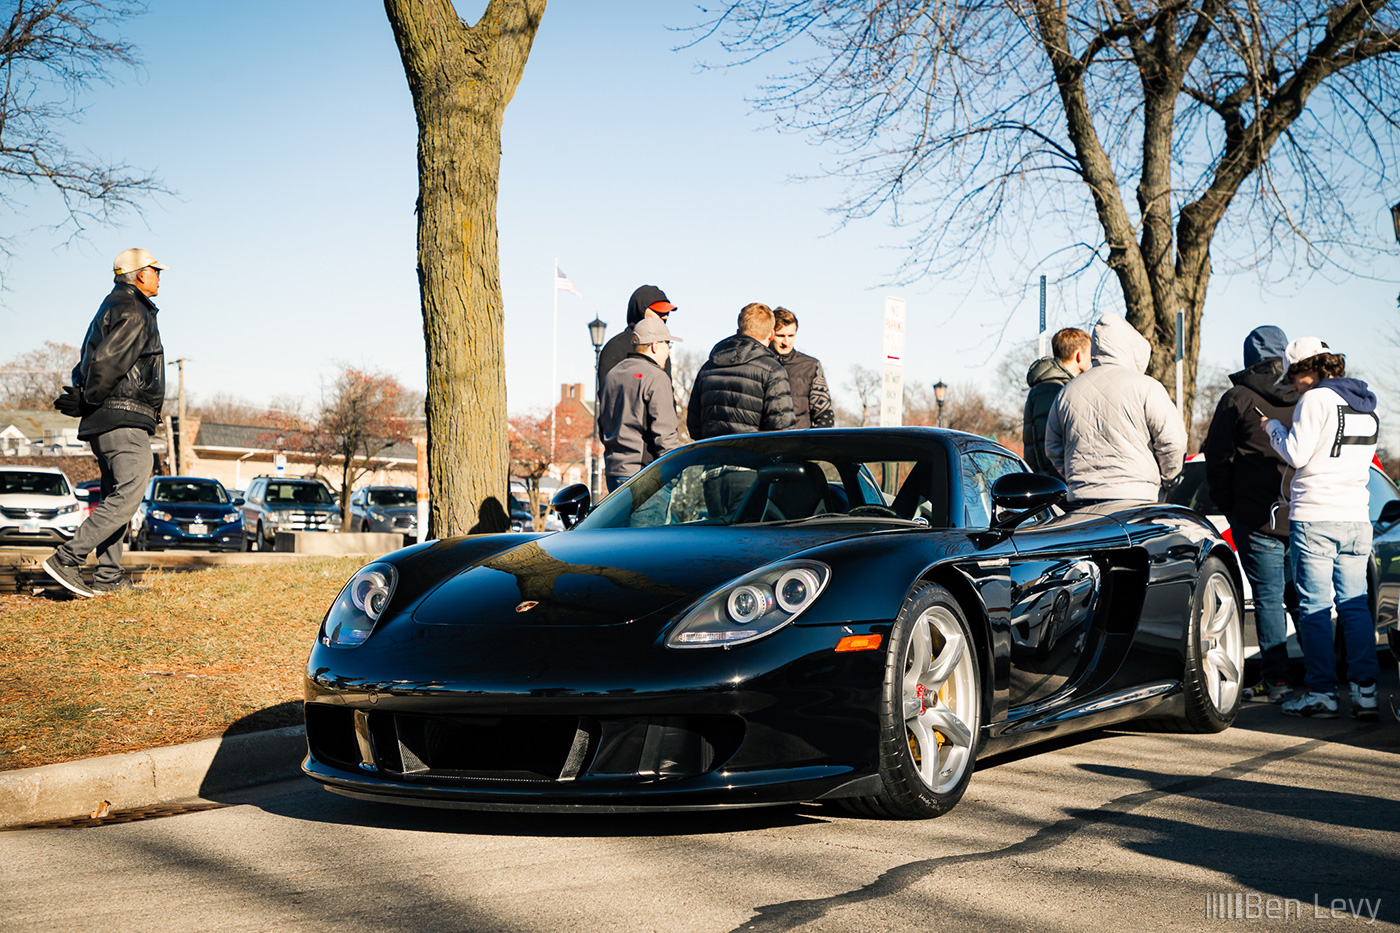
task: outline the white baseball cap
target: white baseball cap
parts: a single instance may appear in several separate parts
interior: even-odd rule
[[[168,270],[169,267],[155,260],[151,253],[142,248],[129,248],[118,254],[114,261],[113,266],[114,275],[122,275],[137,271],[143,268],[150,267],[160,270]]]
[[[1292,368],[1298,363],[1324,353],[1334,353],[1325,342],[1314,336],[1303,336],[1290,341],[1285,348],[1283,359],[1284,365],[1283,373],[1276,382],[1283,383],[1289,381]]]

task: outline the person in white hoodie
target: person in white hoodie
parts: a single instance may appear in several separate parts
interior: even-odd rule
[[[1091,342],[1092,368],[1068,382],[1051,407],[1045,434],[1045,454],[1069,486],[1069,507],[1109,500],[1158,501],[1162,487],[1181,471],[1188,439],[1182,419],[1162,384],[1146,374],[1152,345],[1120,315],[1105,313],[1094,327]]]
[[[1289,429],[1277,420],[1260,417],[1273,449],[1296,470],[1289,486],[1290,549],[1299,604],[1299,637],[1304,656],[1304,691],[1281,704],[1285,715],[1336,719],[1338,712],[1338,682],[1331,614],[1335,605],[1346,648],[1352,717],[1369,721],[1378,717],[1376,678],[1379,672],[1372,617],[1368,602],[1366,571],[1371,552],[1368,481],[1379,432],[1376,396],[1362,380],[1345,377],[1345,360],[1317,337],[1300,337],[1289,343],[1284,353],[1285,374],[1301,395]]]

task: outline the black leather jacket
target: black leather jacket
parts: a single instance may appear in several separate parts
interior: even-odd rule
[[[117,284],[101,304],[85,336],[80,360],[72,374],[72,382],[82,393],[79,438],[86,439],[116,428],[137,426],[153,434],[160,417],[165,394],[165,367],[163,349],[157,323],[158,308],[134,284]]]

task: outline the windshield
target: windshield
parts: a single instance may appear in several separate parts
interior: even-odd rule
[[[266,501],[318,505],[333,505],[333,499],[328,489],[317,483],[268,483]]]
[[[157,484],[153,497],[154,502],[169,503],[216,504],[227,504],[230,500],[223,487],[215,482],[164,481]]]
[[[588,529],[682,525],[736,525],[878,517],[903,519],[937,527],[949,526],[947,454],[935,441],[873,433],[815,437],[767,433],[690,446],[646,468],[625,486],[604,499],[579,527]]]
[[[416,504],[416,490],[406,487],[396,487],[394,488],[370,489],[367,495],[369,505],[386,507],[411,506]]]
[[[20,471],[0,471],[0,494],[18,494],[60,496],[66,496],[70,494],[69,486],[65,477],[59,473]]]

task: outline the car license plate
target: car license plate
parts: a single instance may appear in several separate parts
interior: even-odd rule
[[[40,529],[40,524],[37,522],[22,522],[20,525],[20,531],[24,533],[38,533]]]
[[[189,532],[190,534],[203,536],[208,534],[208,530],[207,525],[196,521],[189,526]]]

